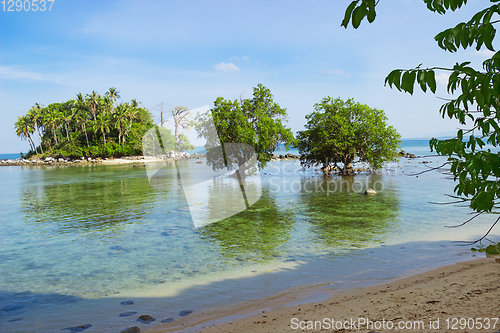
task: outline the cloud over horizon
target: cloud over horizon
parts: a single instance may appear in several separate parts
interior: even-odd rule
[[[241,70],[237,66],[232,63],[226,63],[222,62],[218,64],[215,64],[214,66],[215,70],[219,71],[228,72],[238,72]]]

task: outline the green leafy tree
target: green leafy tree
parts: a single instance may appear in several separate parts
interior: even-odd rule
[[[315,111],[307,116],[306,130],[298,132],[298,148],[301,155],[301,166],[310,167],[318,164],[322,165],[322,170],[326,173],[337,167],[337,163],[343,163],[342,174],[346,175],[352,172],[352,164],[357,157],[360,162],[368,162],[373,169],[380,169],[384,163],[397,160],[400,141],[400,135],[392,126],[388,126],[383,111],[355,102],[351,99],[344,101],[339,98],[326,97],[314,106]]]
[[[207,141],[207,161],[215,170],[225,168],[224,155],[218,152],[221,148],[210,148],[220,146],[220,143],[243,143],[253,147],[257,156],[258,167],[262,168],[271,160],[272,154],[276,149],[278,144],[284,144],[286,149],[295,144],[295,139],[291,130],[284,125],[287,116],[286,109],[282,108],[274,101],[270,90],[259,83],[258,86],[253,88],[253,98],[249,99],[232,101],[219,97],[214,103],[214,107],[196,121],[195,127],[200,137],[204,137]],[[251,156],[252,152],[248,149],[235,150],[230,154],[226,154],[226,159],[234,162],[241,168]],[[213,124],[209,120],[210,113],[213,119]],[[216,132],[218,137],[212,135]],[[211,127],[215,125],[215,131]],[[240,172],[241,177],[245,174]]]
[[[186,135],[182,133],[179,133],[176,139],[175,146],[175,151],[181,152],[184,151],[191,151],[195,149],[197,147],[193,145],[192,145]]]
[[[441,155],[447,156],[455,180],[457,184],[454,190],[459,200],[468,202],[471,208],[479,214],[485,213],[500,213],[500,154],[485,148],[486,143],[497,148],[500,144],[500,53],[493,48],[496,35],[495,25],[499,24],[500,0],[490,0],[491,5],[473,15],[469,21],[460,23],[437,34],[435,40],[441,49],[453,53],[460,48],[466,49],[472,47],[478,50],[485,48],[493,52],[492,57],[484,61],[481,68],[473,68],[470,62],[457,63],[451,67],[435,67],[423,68],[419,66],[410,70],[399,69],[393,70],[385,79],[386,84],[399,90],[413,94],[415,81],[425,93],[428,88],[432,93],[436,92],[435,70],[449,72],[447,91],[452,95],[450,100],[442,105],[440,112],[442,116],[456,119],[460,124],[469,127],[465,130],[459,129],[455,138],[442,141],[434,138],[430,141],[430,147]],[[370,23],[375,19],[376,13],[375,8],[379,1],[359,0],[351,3],[347,9],[342,24],[347,29],[350,21],[356,29],[365,16]],[[467,4],[467,0],[423,0],[429,10],[441,14],[457,10]],[[499,216],[491,228],[499,221]]]

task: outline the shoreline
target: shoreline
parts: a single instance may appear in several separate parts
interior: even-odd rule
[[[500,318],[494,328],[492,319],[489,329],[479,329],[479,322],[486,326],[485,318],[496,318],[500,317],[500,256],[470,260],[392,279],[388,282],[366,287],[326,291],[320,286],[297,289],[255,301],[232,304],[191,315],[171,323],[158,325],[150,328],[141,325],[142,332],[152,333],[169,332],[205,332],[209,333],[222,332],[317,332],[323,330],[337,332],[464,332],[468,331],[481,332],[500,332]],[[332,323],[363,319],[373,321],[373,326],[361,325],[332,329]],[[460,329],[459,318],[484,318],[473,325],[475,329]],[[399,329],[397,325],[410,325],[425,325],[419,329]],[[378,327],[384,323],[392,322],[393,329]]]

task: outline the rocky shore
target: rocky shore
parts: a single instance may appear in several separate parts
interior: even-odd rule
[[[52,157],[28,159],[11,159],[13,160],[6,159],[0,160],[0,166],[60,166],[81,165],[104,164],[112,164],[117,161],[119,164],[128,162],[132,163],[137,162],[152,162],[166,160],[176,160],[196,158],[201,158],[206,155],[196,153],[190,154],[185,152],[177,153],[172,151],[167,154],[155,156],[128,156],[120,158],[102,158],[82,157],[78,158],[62,157]]]
[[[197,153],[191,154],[184,152],[179,152],[169,151],[167,154],[154,156],[129,156],[118,158],[102,158],[82,157],[78,158],[62,157],[51,157],[28,159],[6,159],[0,160],[0,166],[59,166],[82,165],[124,163],[153,162],[167,160],[172,161],[186,159],[201,159],[206,155]],[[288,153],[284,155],[272,153],[271,161],[286,160],[299,160],[301,156]],[[413,154],[401,151],[399,156],[407,158],[416,158],[417,156]],[[366,170],[358,170],[362,172]]]

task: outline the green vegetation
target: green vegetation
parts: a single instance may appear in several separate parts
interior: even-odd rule
[[[484,247],[484,246],[477,248],[471,248],[472,251],[485,252],[486,254],[493,255],[500,255],[500,242],[498,243],[494,243],[488,246]]]
[[[223,156],[220,152],[220,143],[243,143],[253,147],[257,156],[258,167],[262,168],[271,160],[272,154],[276,149],[278,144],[284,144],[286,150],[295,144],[295,139],[290,128],[283,126],[287,115],[286,110],[273,101],[273,97],[270,90],[259,83],[258,86],[253,88],[253,98],[249,99],[229,101],[219,96],[214,103],[214,107],[205,114],[200,116],[195,125],[200,137],[204,137],[207,141],[207,160],[214,170],[223,169],[225,165]],[[235,161],[240,168],[250,157],[251,150],[244,149],[231,149],[232,152],[225,151],[226,159]],[[213,128],[214,124],[219,137],[213,137]],[[213,119],[213,123],[210,122],[210,113]]]
[[[337,163],[343,163],[342,174],[346,175],[352,172],[352,163],[357,157],[359,161],[369,163],[372,168],[377,169],[381,168],[385,162],[397,161],[400,141],[400,135],[392,126],[388,126],[383,111],[369,107],[363,104],[356,103],[351,99],[344,101],[339,98],[326,97],[321,102],[314,105],[314,112],[306,116],[307,121],[306,130],[298,132],[298,148],[301,155],[301,166],[310,167],[320,164],[324,172],[328,173],[332,170],[338,168]]]
[[[470,207],[479,214],[485,213],[500,213],[500,153],[494,153],[489,149],[483,149],[487,143],[495,147],[500,146],[500,52],[496,51],[493,46],[496,35],[495,25],[499,23],[498,16],[500,12],[500,0],[489,0],[494,4],[477,13],[467,22],[460,23],[437,34],[435,39],[441,49],[453,53],[460,48],[466,49],[473,46],[478,50],[485,48],[492,52],[492,56],[483,62],[482,69],[476,69],[470,66],[471,62],[456,63],[453,67],[437,67],[423,68],[419,66],[409,70],[396,69],[389,74],[384,82],[412,95],[415,81],[425,93],[428,87],[433,94],[436,90],[435,70],[450,72],[447,88],[450,98],[440,109],[442,116],[456,119],[461,125],[469,127],[467,130],[459,129],[455,138],[446,140],[431,139],[429,146],[441,155],[448,156],[448,162],[451,166],[451,171],[457,184],[455,188],[456,198],[469,203]],[[352,2],[347,9],[342,24],[346,29],[351,20],[354,29],[358,27],[363,18],[367,17],[369,22],[373,22],[376,16],[375,7],[380,2],[371,0],[358,0]],[[444,14],[448,11],[455,11],[467,4],[467,0],[423,0],[430,11]],[[483,240],[486,235],[477,241]],[[494,224],[498,223],[500,216]]]
[[[116,157],[142,154],[142,139],[147,130],[154,126],[150,112],[139,105],[135,99],[128,103],[120,103],[116,101],[120,98],[118,90],[112,87],[102,96],[95,91],[84,96],[80,93],[73,99],[60,103],[53,103],[44,108],[38,103],[28,111],[26,115],[18,117],[15,123],[16,134],[29,142],[31,150],[23,157],[28,158],[32,156],[93,157]],[[178,151],[195,149],[184,134],[172,135],[170,131],[162,128],[169,140],[164,142],[165,146]],[[186,124],[182,121],[189,110],[184,108],[181,114],[180,124],[183,128]],[[35,132],[41,144],[37,147],[33,139]],[[177,119],[173,110],[174,118],[177,127]]]

